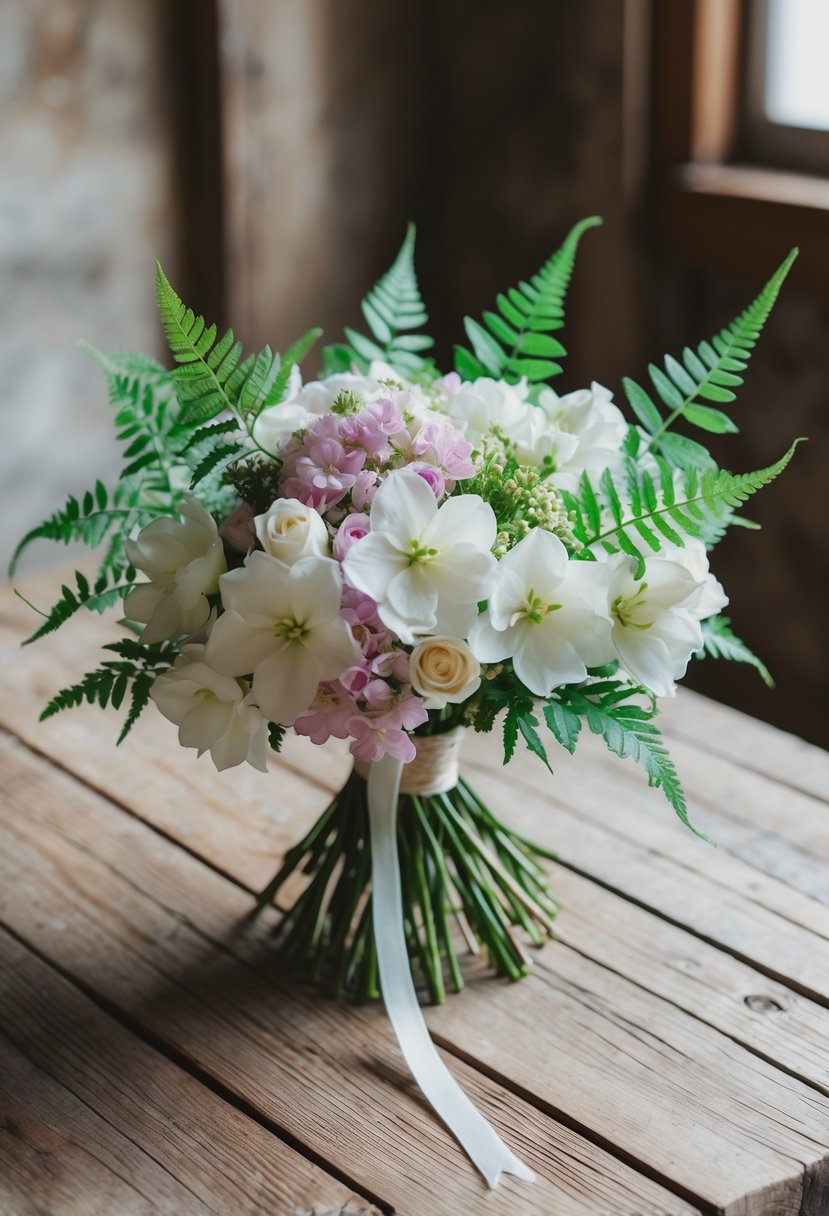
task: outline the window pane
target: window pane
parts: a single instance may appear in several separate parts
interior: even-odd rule
[[[829,130],[829,3],[825,0],[768,0],[768,13],[764,109],[769,120],[783,125]]]

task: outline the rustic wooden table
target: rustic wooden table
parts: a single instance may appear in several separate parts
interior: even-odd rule
[[[406,1216],[516,1213],[546,1216],[687,1216],[697,1213],[827,1216],[829,1194],[829,757],[798,740],[687,692],[665,710],[665,729],[688,790],[693,818],[719,843],[715,849],[690,835],[635,770],[586,740],[575,759],[560,755],[554,779],[529,755],[504,770],[491,740],[470,738],[464,763],[494,807],[559,854],[552,881],[563,906],[556,941],[539,954],[530,978],[512,986],[471,965],[467,990],[426,1014],[433,1036],[468,1093],[539,1177],[532,1187],[507,1178],[495,1193],[486,1187],[420,1097],[403,1066],[382,1008],[335,1003],[287,976],[269,948],[267,924],[245,925],[253,891],[266,882],[282,852],[314,818],[349,764],[342,750],[314,750],[295,739],[267,776],[246,769],[222,775],[177,747],[174,728],[152,711],[116,754],[117,719],[86,708],[37,725],[37,711],[56,688],[77,678],[105,636],[98,618],[87,618],[23,653],[17,645],[32,623],[30,610],[6,590],[0,602],[4,674],[0,870],[0,1213],[4,1216],[94,1216],[398,1212]],[[26,587],[37,601],[48,600],[52,577]]]

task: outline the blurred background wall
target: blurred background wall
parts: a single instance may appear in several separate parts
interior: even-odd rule
[[[74,343],[81,336],[104,350],[134,348],[162,353],[152,296],[153,257],[159,257],[191,307],[235,328],[245,344],[283,346],[313,323],[333,337],[359,317],[359,298],[392,258],[409,217],[417,221],[420,272],[441,362],[448,367],[462,316],[488,307],[497,291],[534,271],[581,216],[599,213],[606,225],[587,235],[570,298],[565,339],[569,354],[559,392],[597,380],[618,391],[622,374],[644,379],[647,361],[711,336],[747,303],[796,240],[804,250],[749,370],[737,413],[743,432],[712,445],[727,468],[757,468],[777,458],[795,435],[811,435],[790,474],[751,503],[765,535],[740,532],[725,542],[715,568],[731,593],[734,627],[772,666],[780,690],[770,695],[749,670],[705,661],[690,679],[699,688],[821,742],[829,741],[826,626],[826,401],[829,379],[828,157],[804,173],[773,165],[763,181],[727,174],[751,156],[737,109],[757,15],[750,0],[556,0],[389,0],[26,0],[0,0],[0,366],[4,428],[0,456],[3,557],[19,533],[116,465],[103,381]],[[65,551],[43,545],[30,555],[27,567],[66,559]],[[719,128],[710,118],[717,98],[728,113]],[[753,191],[760,210],[740,211]]]

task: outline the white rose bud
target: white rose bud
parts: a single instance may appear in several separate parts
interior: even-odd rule
[[[481,683],[480,664],[465,641],[455,638],[431,637],[417,644],[411,653],[409,662],[411,682],[416,691],[423,697],[426,709],[441,709],[447,704],[461,704],[477,690]]]
[[[298,499],[277,499],[265,514],[256,516],[254,520],[256,535],[265,552],[288,565],[292,565],[304,558],[311,556],[328,557],[330,547],[328,530],[321,516],[314,508],[301,503]]]

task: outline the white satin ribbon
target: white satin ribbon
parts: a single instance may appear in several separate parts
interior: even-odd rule
[[[397,808],[403,762],[389,755],[372,765],[367,778],[372,857],[372,913],[381,988],[387,1012],[404,1058],[419,1087],[491,1187],[496,1187],[503,1171],[530,1183],[535,1176],[509,1149],[460,1088],[436,1052],[424,1020],[413,983],[404,931],[401,885],[397,844]]]

